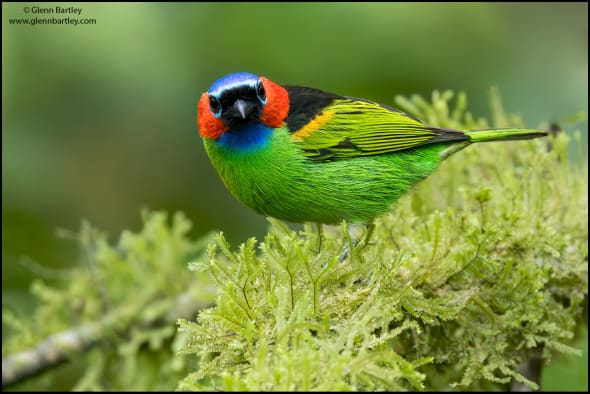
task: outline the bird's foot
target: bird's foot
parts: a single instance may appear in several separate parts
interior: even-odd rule
[[[349,237],[347,241],[344,245],[342,254],[340,256],[339,261],[341,262],[345,261],[349,254],[350,253],[357,253],[361,251],[368,245],[375,228],[375,224],[366,225],[366,232],[363,240],[361,241],[360,237],[353,239]]]

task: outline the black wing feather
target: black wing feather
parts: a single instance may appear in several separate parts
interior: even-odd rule
[[[313,88],[297,86],[284,86],[289,95],[289,112],[286,121],[287,127],[290,132],[295,132],[300,129],[322,112],[324,108],[333,103],[337,99],[343,99],[344,97],[339,95]]]

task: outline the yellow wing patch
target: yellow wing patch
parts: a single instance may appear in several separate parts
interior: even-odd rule
[[[312,120],[299,130],[297,132],[293,133],[292,137],[300,141],[304,138],[308,136],[330,120],[334,116],[334,112],[325,111],[315,116]]]

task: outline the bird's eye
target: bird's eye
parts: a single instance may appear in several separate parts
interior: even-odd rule
[[[258,100],[263,104],[266,104],[267,99],[266,96],[265,92],[264,87],[261,81],[258,81],[256,88],[256,92]]]
[[[220,100],[213,96],[209,96],[210,105],[210,109],[212,113],[215,117],[219,117],[221,116],[221,112],[222,110]]]

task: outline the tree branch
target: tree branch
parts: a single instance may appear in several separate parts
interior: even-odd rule
[[[52,335],[29,350],[7,356],[2,361],[2,388],[18,383],[29,377],[43,372],[50,368],[57,366],[67,361],[72,354],[85,352],[105,339],[105,334],[113,329],[123,314],[124,310],[117,310],[98,322],[88,323],[66,331]],[[127,329],[134,324],[139,324],[143,326],[155,326],[175,323],[178,318],[193,318],[199,310],[209,307],[211,304],[195,298],[195,291],[190,290],[176,297],[173,309],[160,319],[154,319],[150,321],[132,321],[123,329]]]
[[[540,391],[541,383],[541,373],[543,365],[542,351],[542,347],[538,347],[531,350],[528,358],[519,368],[519,372],[528,379],[536,383]],[[511,391],[516,392],[524,392],[537,391],[523,383],[513,380],[511,386]]]

